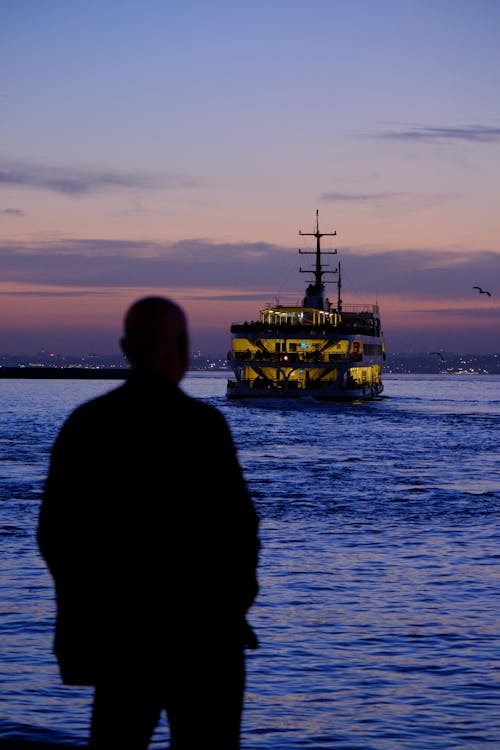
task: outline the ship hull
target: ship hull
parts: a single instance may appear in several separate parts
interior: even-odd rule
[[[345,389],[335,386],[323,390],[303,389],[271,388],[257,392],[251,387],[235,381],[228,381],[227,398],[233,400],[276,399],[311,400],[323,402],[332,401],[348,401],[373,400],[381,397],[384,387],[382,383],[374,386],[352,389]]]

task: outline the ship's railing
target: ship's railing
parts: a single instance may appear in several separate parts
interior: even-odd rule
[[[332,353],[310,352],[297,353],[293,352],[266,352],[258,351],[254,352],[244,351],[237,351],[232,353],[232,358],[239,362],[271,362],[284,365],[288,365],[304,363],[309,364],[318,364],[333,363],[345,361],[347,357],[347,353]]]
[[[342,304],[342,312],[355,313],[360,314],[364,313],[371,314],[379,314],[379,308],[378,304]]]
[[[273,324],[258,322],[232,323],[230,330],[232,334],[257,334],[265,338],[266,334],[272,337],[283,336],[302,338],[310,336],[328,336],[333,334],[352,333],[375,336],[379,335],[379,321],[371,317],[363,318],[359,312],[356,317],[351,317],[343,319],[336,325],[327,324],[315,325],[285,324]]]
[[[321,329],[330,331],[335,330],[335,326],[328,324],[322,324],[321,326],[311,325],[304,325],[284,322],[272,323],[259,321],[243,322],[239,322],[231,324],[231,333],[241,333],[250,332],[267,333],[275,335],[277,332],[282,333],[297,333],[299,334],[316,333]]]

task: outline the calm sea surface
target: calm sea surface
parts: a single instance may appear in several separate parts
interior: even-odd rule
[[[496,376],[385,376],[385,398],[374,403],[328,404],[276,402],[245,404],[225,400],[226,373],[191,373],[182,383],[186,391],[219,407],[228,419],[261,520],[261,593],[249,617],[261,640],[260,650],[248,653],[248,683],[243,725],[243,750],[404,750],[500,749],[499,520],[500,496],[500,379]],[[33,539],[50,448],[63,419],[78,403],[118,385],[110,381],[0,380],[0,464],[1,602],[0,639],[2,651],[0,742],[9,736],[31,741],[86,743],[91,690],[62,687],[51,649],[54,610],[52,585]],[[167,747],[168,728],[162,723],[150,747]],[[194,433],[190,451],[203,450]]]

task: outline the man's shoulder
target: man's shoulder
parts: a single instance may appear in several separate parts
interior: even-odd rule
[[[195,424],[222,430],[227,428],[227,423],[222,413],[217,407],[189,394],[177,387],[152,392],[145,389],[138,389],[124,383],[116,388],[82,403],[76,407],[66,420],[66,425],[77,427],[87,424],[95,424],[104,420],[114,421],[126,416],[130,419],[135,419],[138,414],[152,414],[161,419],[162,411],[168,418],[191,425]],[[150,409],[153,404],[155,409]]]
[[[181,399],[182,399],[181,405],[185,408],[198,413],[200,417],[204,417],[208,420],[213,420],[219,422],[225,422],[225,418],[220,410],[215,406],[196,397],[189,395],[182,391]]]
[[[71,423],[72,422],[93,418],[95,414],[104,411],[111,411],[120,407],[125,399],[125,389],[123,384],[112,390],[94,397],[77,405],[69,415],[66,421]]]

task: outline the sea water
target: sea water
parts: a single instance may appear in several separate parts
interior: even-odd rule
[[[220,408],[231,426],[241,462],[261,520],[260,594],[249,618],[258,635],[261,648],[247,654],[248,676],[242,731],[242,750],[439,750],[500,748],[499,638],[500,379],[496,376],[385,376],[385,397],[374,402],[332,403],[273,401],[245,403],[225,399],[226,373],[190,373],[183,382],[184,390]],[[12,737],[31,742],[86,744],[92,691],[62,686],[51,649],[54,609],[52,584],[35,544],[35,528],[50,448],[62,421],[77,404],[118,385],[111,381],[0,380],[0,516],[2,581],[0,635],[2,651],[0,746]],[[168,747],[168,728],[163,718],[150,747]],[[194,437],[189,451],[203,450]]]

